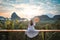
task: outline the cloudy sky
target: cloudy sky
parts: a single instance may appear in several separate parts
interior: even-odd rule
[[[60,0],[0,0],[0,16],[9,17],[11,17],[11,14],[14,12],[16,12],[18,16],[27,18],[31,18],[38,15],[48,15],[49,17],[53,17],[55,15],[60,15]]]

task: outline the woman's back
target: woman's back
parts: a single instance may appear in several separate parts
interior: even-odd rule
[[[28,26],[28,30],[30,31],[31,29],[32,31],[35,30],[34,25],[30,26],[32,25]]]
[[[39,32],[35,30],[37,29],[34,28],[35,24],[33,23],[31,26],[29,23],[27,31],[25,32],[28,37],[31,38],[32,38],[38,35]]]

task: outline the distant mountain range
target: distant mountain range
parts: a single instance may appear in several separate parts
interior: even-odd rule
[[[15,19],[19,20],[23,21],[21,20],[26,20],[26,18],[22,18],[18,16],[14,11],[11,16],[11,20],[17,20]]]
[[[6,20],[6,18],[2,16],[0,16],[0,20]]]
[[[49,20],[52,19],[47,16],[47,15],[44,15],[40,16],[36,16],[40,18],[40,20]]]
[[[52,18],[51,18],[46,15],[43,15],[39,16],[35,16],[32,20],[36,17],[38,17],[40,19],[40,23],[53,23],[57,21],[58,20],[60,20],[60,15],[56,15]]]
[[[16,19],[19,20],[21,19],[14,11],[11,16],[11,19],[14,20]]]
[[[60,21],[60,15],[56,15],[52,18],[55,20],[59,19]]]
[[[44,21],[48,20],[46,21],[51,20],[55,20],[60,19],[60,15],[56,15],[52,18],[51,18],[46,15],[40,15],[42,16],[37,16],[35,17],[39,17],[40,20]],[[17,20],[15,19],[20,20],[25,20],[27,18],[22,18],[18,16],[14,11],[11,16],[11,20]],[[7,19],[2,16],[0,16],[0,20],[2,20]]]
[[[42,15],[40,16],[35,16],[37,17],[41,20],[56,20],[60,19],[60,15],[56,15],[52,18],[51,18],[46,15]]]
[[[18,16],[14,11],[11,16],[12,17],[8,19],[10,20],[26,20],[26,18],[22,18]],[[0,16],[0,20],[6,20],[8,18],[6,18],[2,16]]]

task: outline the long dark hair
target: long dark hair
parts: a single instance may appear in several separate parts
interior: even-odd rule
[[[33,21],[31,19],[30,23],[31,27],[33,25]]]

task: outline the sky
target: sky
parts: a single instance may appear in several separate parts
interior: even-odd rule
[[[60,0],[0,0],[0,16],[2,16],[10,18],[12,13],[15,12],[16,12],[17,15],[23,18],[29,18],[27,19],[34,17],[34,16],[43,15],[48,15],[49,17],[53,17],[55,15],[60,15]]]

